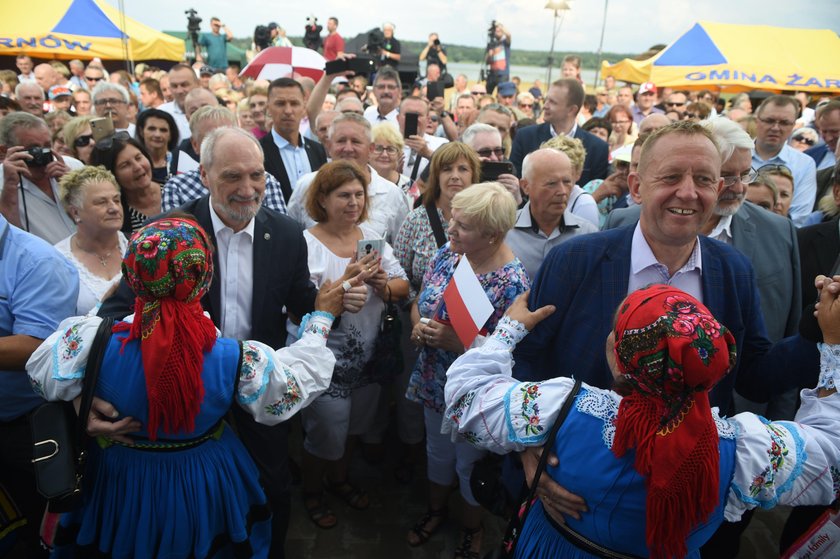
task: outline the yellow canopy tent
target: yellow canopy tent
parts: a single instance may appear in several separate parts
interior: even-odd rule
[[[692,89],[715,88],[731,92],[758,90],[797,90],[813,92],[840,92],[840,37],[832,30],[799,29],[754,25],[745,25],[699,22],[674,42],[651,58],[641,61],[625,59],[615,64],[602,63],[601,75],[633,83],[652,82],[660,87],[674,87]]]
[[[179,61],[183,58],[185,50],[183,41],[155,30],[121,14],[118,10],[101,0],[39,0],[31,5],[25,2],[6,2],[0,20],[0,55],[16,55],[25,54],[36,58],[57,59],[90,59],[96,57],[105,60],[166,60]]]

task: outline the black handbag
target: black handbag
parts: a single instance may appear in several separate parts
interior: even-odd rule
[[[107,343],[110,338],[114,319],[106,318],[101,322],[94,339],[86,367],[78,416],[72,402],[48,402],[38,407],[29,418],[33,443],[33,462],[38,492],[48,500],[48,507],[51,512],[66,512],[74,509],[80,500],[88,439],[86,427],[100,368]]]
[[[403,371],[403,357],[401,349],[401,342],[402,322],[400,318],[398,306],[391,299],[390,288],[386,286],[387,296],[384,301],[385,306],[382,312],[379,328],[371,357],[366,366],[366,375],[375,382],[382,384],[387,384]]]
[[[548,435],[530,488],[523,483],[522,494],[526,497],[520,500],[521,506],[511,516],[501,546],[488,553],[484,559],[508,559],[513,557],[518,539],[528,514],[535,500],[539,481],[546,467],[548,458],[558,431],[568,414],[580,390],[582,382],[578,379],[569,395],[566,399],[551,430]],[[497,479],[496,484],[501,485],[501,481]],[[470,482],[472,487],[473,481],[471,476]]]

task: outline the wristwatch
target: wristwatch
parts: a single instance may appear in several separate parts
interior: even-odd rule
[[[443,111],[440,115],[441,119],[446,118],[452,118],[452,117],[451,113],[447,111]]]

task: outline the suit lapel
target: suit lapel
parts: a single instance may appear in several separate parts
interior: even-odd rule
[[[278,148],[274,141],[271,130],[269,133],[263,138],[266,140],[263,144],[267,170],[272,173],[280,184],[285,201],[288,202],[292,192],[292,187]]]
[[[199,200],[195,207],[194,213],[196,218],[199,223],[205,230],[213,243],[214,248],[213,257],[214,262],[213,271],[213,279],[208,293],[203,299],[204,307],[210,315],[216,325],[220,327],[221,297],[221,279],[219,273],[219,261],[217,245],[215,234],[210,214],[209,201],[209,196],[206,196]]]
[[[755,249],[757,245],[755,224],[750,220],[745,206],[742,205],[741,209],[733,215],[732,222],[732,228],[733,246],[741,252],[752,262],[754,258]]]
[[[703,303],[722,324],[728,316],[725,304],[723,274],[720,258],[716,254],[716,247],[704,236],[699,237],[701,243],[702,261],[702,268],[701,281],[703,296]]]
[[[272,237],[265,211],[260,210],[255,217],[253,247],[253,269],[251,273],[253,288],[252,311],[252,332],[257,330],[259,323],[258,319],[263,302],[257,299],[268,293],[270,276],[269,272],[271,264],[269,256],[271,243],[276,242]],[[258,269],[262,273],[257,273]]]
[[[310,166],[313,171],[317,171],[323,163],[319,157],[319,153],[316,147],[313,142],[307,139],[301,135],[301,138],[310,163]]]
[[[840,239],[838,239],[838,225],[836,220],[832,220],[828,225],[818,229],[818,236],[811,241],[815,244],[816,249],[815,251],[820,268],[827,274],[831,271],[837,258],[838,245],[840,245]]]
[[[550,123],[543,123],[540,127],[538,131],[538,147],[544,142],[551,139]]]
[[[616,243],[607,250],[601,276],[601,288],[600,299],[602,303],[601,316],[604,324],[612,324],[614,315],[619,304],[627,295],[630,274],[632,239],[636,227],[628,227],[625,236],[616,239]]]

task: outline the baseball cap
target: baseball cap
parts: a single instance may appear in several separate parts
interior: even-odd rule
[[[271,22],[267,26],[269,30],[273,30],[279,27],[279,24],[275,22]]]
[[[60,85],[55,85],[50,87],[48,97],[49,95],[49,100],[54,100],[61,96],[72,96],[72,91],[68,87]]]
[[[631,161],[632,148],[632,144],[629,144],[617,149],[612,152],[612,157],[613,161],[620,161],[630,163]]]
[[[202,65],[199,71],[199,75],[208,75],[212,76],[214,73],[214,71],[210,66],[206,65]]]
[[[657,89],[654,83],[648,82],[644,82],[640,87],[638,93],[640,95],[647,93],[657,94]]]
[[[511,96],[516,95],[516,84],[512,82],[503,82],[498,85],[498,92],[499,96],[507,97]]]

